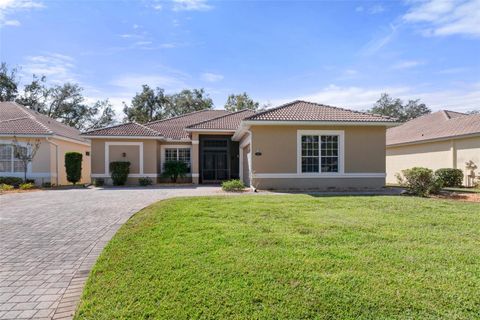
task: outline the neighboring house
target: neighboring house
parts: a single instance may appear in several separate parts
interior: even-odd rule
[[[395,175],[405,169],[418,166],[425,167],[435,170],[441,168],[454,168],[463,169],[465,176],[465,185],[469,182],[467,178],[471,171],[466,169],[466,163],[471,161],[480,168],[480,114],[471,115],[450,111],[443,110],[419,117],[387,131],[387,183],[397,183]],[[480,173],[477,168],[476,175]]]
[[[28,167],[27,174],[27,179],[34,179],[37,184],[48,182],[58,185],[68,184],[64,163],[64,156],[66,152],[75,151],[83,154],[82,171],[82,183],[90,182],[90,143],[81,136],[78,130],[58,122],[46,116],[13,102],[0,102],[0,176],[24,177],[24,171],[22,163],[14,157],[12,142],[14,137],[21,143],[40,141],[40,146],[35,157]]]
[[[227,179],[240,178],[246,183],[260,189],[343,189],[377,188],[385,185],[385,144],[386,128],[396,124],[392,118],[301,101],[295,101],[257,114],[247,110],[232,113],[222,110],[208,110],[195,112],[169,119],[142,124],[130,123],[88,132],[83,135],[92,141],[92,177],[110,180],[109,165],[110,161],[127,160],[131,162],[130,183],[137,183],[139,177],[150,177],[155,179],[161,177],[164,163],[168,160],[186,161],[190,169],[188,181],[195,183],[216,183]]]

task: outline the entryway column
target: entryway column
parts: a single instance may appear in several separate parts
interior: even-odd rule
[[[193,134],[192,137],[192,145],[191,162],[192,176],[192,180],[193,184],[199,184],[199,139],[198,134]]]

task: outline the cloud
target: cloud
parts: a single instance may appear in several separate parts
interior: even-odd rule
[[[146,84],[153,88],[158,87],[163,88],[168,91],[175,91],[180,90],[187,87],[182,77],[177,75],[155,75],[133,74],[129,74],[120,76],[108,83],[113,86],[117,87],[126,93],[132,95],[141,90],[142,85]]]
[[[395,97],[401,98],[405,101],[411,99],[419,99],[429,107],[434,110],[445,109],[455,110],[461,112],[477,108],[480,104],[480,83],[476,83],[449,90],[443,90],[419,91],[412,87],[404,86],[365,87],[344,87],[333,85],[333,84],[323,88],[317,92],[301,96],[297,96],[286,99],[279,99],[271,101],[273,106],[299,99],[342,107],[350,108],[358,110],[364,110],[370,108],[380,97],[381,93],[387,93]]]
[[[393,40],[397,33],[400,26],[401,25],[395,24],[390,24],[388,29],[382,36],[378,37],[375,38],[370,41],[362,48],[361,53],[363,55],[372,55],[379,51],[380,50]]]
[[[203,73],[201,76],[202,80],[209,82],[217,82],[223,80],[224,76],[220,74],[210,73],[206,72],[208,73]]]
[[[393,69],[408,69],[412,68],[425,64],[425,63],[421,61],[410,60],[408,61],[402,61],[392,66]]]
[[[378,14],[383,12],[386,10],[385,7],[380,4],[376,4],[366,8],[363,6],[357,6],[355,9],[356,12],[365,12],[369,14]]]
[[[28,56],[25,63],[22,67],[22,73],[30,77],[33,74],[46,76],[48,81],[55,83],[78,82],[77,76],[74,72],[75,66],[75,62],[73,58],[66,55],[55,53],[49,53],[49,54],[33,56]]]
[[[33,9],[37,9],[44,8],[44,5],[40,2],[28,0],[0,0],[0,27],[5,26],[20,26],[20,21],[13,19],[8,19],[7,16],[12,15],[18,12],[23,11],[27,11]]]
[[[206,11],[210,10],[214,7],[210,5],[209,5],[206,0],[173,0],[173,10],[176,11]]]
[[[403,16],[403,20],[408,23],[419,24],[423,34],[427,36],[445,36],[458,34],[479,37],[480,35],[480,0],[424,0],[419,2],[415,2],[412,8]]]

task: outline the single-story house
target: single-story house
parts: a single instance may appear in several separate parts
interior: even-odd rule
[[[83,154],[82,171],[82,183],[90,182],[90,142],[80,135],[80,131],[56,121],[51,118],[18,104],[14,102],[0,102],[0,176],[17,177],[24,178],[23,164],[14,155],[12,143],[15,137],[20,144],[27,146],[27,142],[34,142],[38,140],[41,144],[32,162],[28,165],[27,174],[27,179],[33,179],[37,185],[47,182],[57,185],[63,185],[68,184],[64,163],[64,156],[66,152],[75,151]]]
[[[395,175],[405,169],[420,166],[435,170],[441,168],[454,168],[463,169],[465,176],[465,185],[473,183],[469,177],[472,173],[471,165],[467,169],[467,163],[479,167],[472,172],[478,176],[480,166],[480,114],[467,114],[444,110],[433,113],[416,118],[401,125],[387,130],[387,183],[396,183]]]
[[[263,189],[309,189],[332,190],[378,188],[385,185],[385,150],[386,128],[397,124],[392,118],[302,101],[296,101],[258,113],[248,110],[230,113],[224,110],[205,110],[144,124],[128,123],[87,132],[83,136],[91,140],[92,150],[92,178],[104,178],[108,184],[110,178],[109,165],[111,161],[128,160],[131,164],[129,183],[137,183],[139,177],[149,177],[156,181],[162,181],[163,164],[168,160],[185,161],[189,167],[188,181],[195,183],[216,183],[228,179],[239,178],[252,187]]]

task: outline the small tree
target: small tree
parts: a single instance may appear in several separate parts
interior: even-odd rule
[[[81,179],[82,165],[82,154],[78,152],[69,152],[65,153],[65,166],[67,178],[67,180],[75,185]]]
[[[185,176],[188,171],[188,167],[186,163],[182,161],[167,161],[164,165],[164,169],[163,176],[165,177],[169,177],[175,184],[177,181],[178,177],[185,177]]]
[[[14,157],[22,162],[24,171],[24,181],[26,182],[27,178],[27,174],[28,164],[33,161],[34,158],[41,144],[39,139],[34,140],[33,142],[29,140],[25,144],[19,143],[15,135],[12,142]]]

